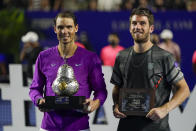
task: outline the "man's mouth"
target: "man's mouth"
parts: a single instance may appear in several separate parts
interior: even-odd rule
[[[60,36],[61,39],[68,39],[70,37],[68,36]]]
[[[140,32],[136,31],[138,32],[134,32],[134,34],[142,34],[144,33]]]

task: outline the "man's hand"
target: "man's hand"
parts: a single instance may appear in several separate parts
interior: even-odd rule
[[[45,102],[45,99],[44,98],[40,98],[37,103],[38,107],[41,112],[48,112],[52,110],[47,109],[43,107],[42,107]]]
[[[84,111],[84,112],[89,113],[93,112],[94,111],[99,108],[100,104],[100,100],[99,99],[93,100],[89,98],[88,100],[87,98],[84,104],[87,106],[85,110]]]
[[[116,118],[123,118],[127,117],[125,114],[119,111],[119,105],[117,104],[115,104],[113,109],[113,113]]]
[[[164,105],[160,107],[151,109],[150,111],[146,116],[146,117],[151,119],[155,121],[158,120],[162,119],[163,118],[169,113],[167,105],[168,104]]]

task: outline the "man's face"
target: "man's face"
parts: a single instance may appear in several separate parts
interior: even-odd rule
[[[109,45],[110,44],[114,46],[119,44],[119,39],[116,35],[110,34],[108,38]]]
[[[146,16],[133,15],[131,19],[130,28],[130,32],[135,42],[139,43],[138,44],[142,43],[140,44],[147,42],[150,38],[150,33],[152,33],[154,28],[154,27],[152,24],[150,27],[148,19]]]
[[[72,18],[66,18],[58,17],[56,21],[56,26],[55,24],[54,30],[57,35],[57,37],[60,42],[61,43],[65,44],[73,42],[75,37],[75,34],[78,30],[78,25],[76,25],[75,27],[74,22]]]

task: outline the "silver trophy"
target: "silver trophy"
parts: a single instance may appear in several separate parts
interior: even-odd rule
[[[53,81],[52,88],[55,93],[56,94],[60,96],[71,96],[75,94],[75,92],[76,94],[79,88],[79,85],[76,79],[75,80],[74,72],[72,67],[66,64],[63,65],[61,65],[58,70],[56,79]]]
[[[45,105],[43,105],[44,108],[49,109],[56,109],[54,110],[63,109],[83,109],[84,104],[83,104],[85,101],[85,96],[74,96],[72,95],[76,94],[79,88],[79,85],[76,79],[75,80],[74,72],[73,68],[67,64],[65,59],[65,64],[61,65],[58,70],[56,78],[53,82],[52,87],[53,90],[56,95],[57,96],[45,96],[45,101],[46,99]]]

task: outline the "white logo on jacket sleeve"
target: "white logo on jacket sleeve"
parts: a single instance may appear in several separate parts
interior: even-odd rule
[[[56,64],[51,64],[51,68],[52,67],[56,66]]]
[[[75,66],[81,66],[83,64],[75,64]]]

